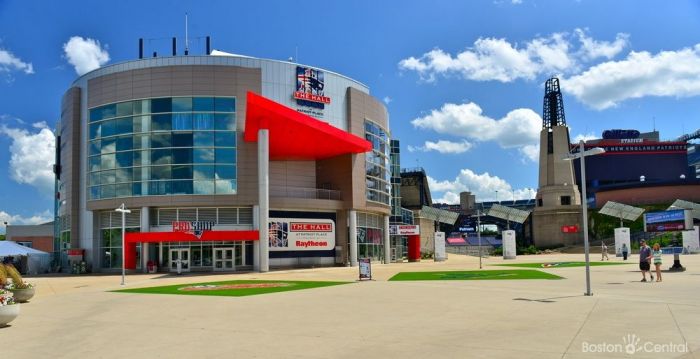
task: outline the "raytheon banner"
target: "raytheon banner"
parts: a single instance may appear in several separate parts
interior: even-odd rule
[[[317,250],[330,250],[335,248],[335,225],[333,221],[329,219],[305,219],[283,218],[270,218],[269,223],[269,234],[268,238],[270,251],[294,251]]]

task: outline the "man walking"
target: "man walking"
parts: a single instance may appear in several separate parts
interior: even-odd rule
[[[601,243],[602,249],[601,247],[602,253],[602,257],[601,261],[606,260],[606,259],[609,260],[608,255],[608,248],[604,241],[601,241]]]
[[[646,272],[650,271],[651,249],[646,244],[645,240],[641,240],[640,242],[639,263],[639,267],[642,273],[643,277],[642,282],[647,282],[646,276]],[[653,277],[650,278],[653,280]],[[651,272],[650,275],[651,277]]]

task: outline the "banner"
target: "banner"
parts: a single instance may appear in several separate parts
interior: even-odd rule
[[[330,250],[335,248],[335,226],[334,221],[327,219],[309,219],[287,218],[270,218],[268,228],[269,251],[296,251],[319,250]]]
[[[680,231],[691,228],[693,227],[688,225],[689,219],[692,225],[692,219],[686,214],[686,210],[682,209],[677,210],[671,210],[659,212],[650,212],[644,214],[644,225],[645,231],[650,232]]]
[[[418,235],[420,234],[420,230],[419,225],[390,225],[390,234],[393,235]]]
[[[372,279],[371,268],[371,262],[370,258],[361,258],[358,260],[359,266],[359,280],[370,280]]]

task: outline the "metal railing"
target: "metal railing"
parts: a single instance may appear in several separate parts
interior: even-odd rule
[[[477,257],[479,256],[479,246],[474,246],[468,245],[466,246],[446,246],[446,252],[452,254],[465,255]],[[482,245],[481,252],[482,257],[488,257],[492,255],[494,251],[494,247],[490,245]]]
[[[270,186],[270,197],[280,197],[297,198],[312,199],[335,200],[342,200],[341,191],[335,190],[312,188],[293,187],[275,186]]]

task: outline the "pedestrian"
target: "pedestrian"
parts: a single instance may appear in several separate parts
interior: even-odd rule
[[[606,258],[609,262],[608,253],[608,248],[604,241],[601,241],[602,249],[602,257],[601,261],[605,260]]]
[[[653,262],[655,266],[657,277],[657,282],[661,282],[662,280],[661,272],[662,258],[662,251],[661,251],[659,243],[655,243],[653,247],[653,253],[652,251],[653,258]]]
[[[623,260],[625,260],[626,262],[628,255],[628,248],[625,242],[624,244],[623,242],[622,246],[622,250]]]
[[[643,278],[640,282],[647,282],[646,274],[650,269],[650,259],[652,255],[651,250],[646,244],[645,240],[641,240],[640,244],[639,259],[639,266],[641,273],[642,271]],[[654,280],[650,272],[650,274],[651,280]]]

